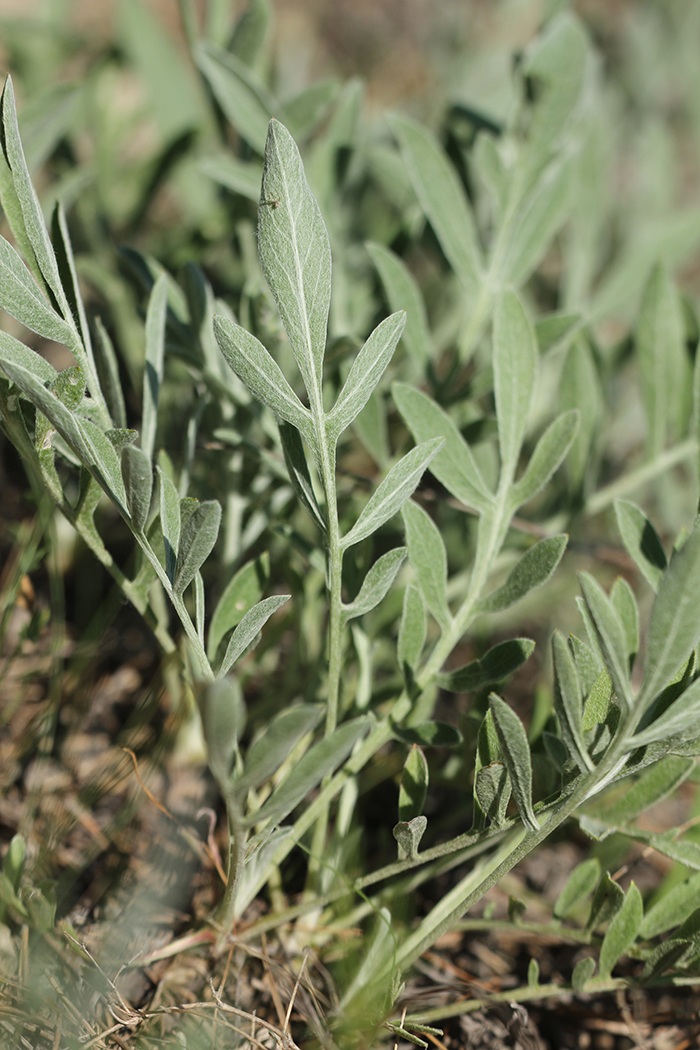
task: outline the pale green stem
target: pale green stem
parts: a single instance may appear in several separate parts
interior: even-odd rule
[[[225,892],[214,917],[214,922],[220,926],[225,937],[231,933],[236,919],[236,904],[238,892],[245,864],[246,834],[237,800],[227,788],[227,785],[219,784],[226,804],[228,829],[228,850],[227,879]]]
[[[584,509],[585,514],[592,516],[601,512],[615,501],[647,483],[685,460],[698,453],[698,442],[696,438],[689,438],[674,447],[660,454],[649,462],[622,476],[599,490],[588,500]]]

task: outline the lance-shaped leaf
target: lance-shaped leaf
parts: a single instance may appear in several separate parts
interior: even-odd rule
[[[427,631],[426,610],[419,589],[409,584],[405,591],[397,645],[397,657],[401,671],[405,675],[416,668],[424,646]]]
[[[700,640],[700,604],[697,597],[700,592],[700,530],[695,530],[678,553],[674,554],[661,582],[653,607],[646,642],[646,657],[642,682],[637,702],[642,711],[666,685]]]
[[[236,662],[256,640],[263,626],[274,612],[289,600],[290,595],[274,595],[258,603],[244,615],[234,631],[228,644],[225,655],[218,673],[217,677],[222,678],[229,672]]]
[[[334,732],[311,747],[293,768],[261,808],[248,816],[245,821],[248,826],[266,821],[277,825],[335,768],[348,756],[358,739],[364,735],[370,724],[368,715],[342,723]]]
[[[381,556],[370,569],[363,582],[359,593],[352,603],[342,606],[343,619],[347,620],[361,616],[375,608],[383,599],[388,592],[406,556],[407,550],[403,546],[390,551]]]
[[[141,449],[152,460],[156,434],[158,405],[164,365],[165,329],[167,306],[168,280],[166,273],[162,273],[154,284],[149,300],[146,319],[146,359],[143,380]]]
[[[511,493],[512,504],[515,509],[532,499],[546,484],[565,458],[575,439],[579,424],[580,413],[575,408],[563,413],[554,420],[540,438],[526,469],[522,476],[513,487]]]
[[[298,149],[287,129],[278,120],[271,120],[268,128],[258,222],[258,249],[264,273],[276,302],[309,396],[320,397],[323,364],[331,289],[331,257],[329,237],[319,207],[308,186]]]
[[[440,721],[430,721],[414,726],[393,726],[393,732],[396,738],[406,743],[422,746],[457,747],[462,741],[462,735],[453,725]]]
[[[600,860],[594,857],[586,860],[576,866],[567,880],[555,903],[553,911],[556,917],[562,919],[571,914],[585,898],[593,893],[599,880],[601,872]]]
[[[451,419],[431,398],[412,387],[400,382],[392,385],[392,393],[396,404],[415,440],[419,443],[441,435],[446,442],[430,468],[437,479],[462,503],[477,510],[483,510],[493,502],[493,497],[486,486],[468,445]]]
[[[142,450],[132,445],[127,445],[122,451],[121,457],[122,463],[122,474],[125,488],[127,507],[134,527],[138,532],[144,529],[147,520],[151,502],[153,483],[153,475],[151,462]]]
[[[13,208],[5,209],[18,242],[23,250],[29,246],[30,261],[36,261],[38,272],[34,276],[41,276],[53,295],[65,320],[69,321],[70,313],[66,298],[60,279],[56,260],[46,227],[39,201],[31,180],[20,138],[12,80],[8,75],[0,101],[1,134],[0,143],[5,161],[10,171],[14,190],[15,200],[21,212],[21,217],[15,213]]]
[[[200,70],[208,82],[216,99],[230,123],[258,153],[262,153],[265,147],[269,117],[278,107],[264,86],[246,64],[228,50],[209,44],[202,44],[195,49],[195,60]]]
[[[322,532],[326,532],[326,523],[316,498],[301,437],[297,428],[288,422],[280,421],[278,425],[287,470],[293,487],[299,498],[307,509]]]
[[[591,770],[594,768],[583,742],[582,735],[582,694],[581,685],[575,662],[569,647],[558,631],[553,634],[552,645],[555,676],[554,705],[563,738],[570,753],[581,771]]]
[[[181,524],[181,517],[180,500],[174,484],[158,465],[156,469],[159,478],[160,500],[160,521],[165,547],[165,564],[166,572],[171,583],[174,579],[179,547]]]
[[[385,246],[379,244],[369,243],[367,250],[378,273],[389,305],[393,311],[402,310],[406,311],[406,323],[401,338],[412,359],[422,370],[430,359],[431,355],[430,336],[424,299],[414,278],[401,258]]]
[[[107,406],[112,420],[116,426],[122,428],[126,427],[126,410],[120,377],[117,358],[112,341],[100,317],[95,317],[95,327],[97,336],[95,346],[96,367]]]
[[[16,385],[28,400],[45,415],[52,425],[84,464],[89,467],[92,463],[94,456],[87,442],[79,421],[53,393],[47,389],[38,377],[33,362],[31,371],[10,359],[8,355],[3,355],[2,368],[5,373]]]
[[[228,632],[234,628],[248,611],[260,600],[269,576],[269,554],[266,552],[257,558],[248,562],[237,571],[226,586],[214,610],[209,628],[207,652],[211,662],[215,659],[219,645]]]
[[[652,454],[657,454],[664,448],[669,427],[676,429],[678,420],[683,418],[684,386],[688,378],[688,367],[686,361],[684,324],[679,296],[665,267],[657,263],[645,288],[636,336],[637,351],[649,431],[649,449]]]
[[[596,652],[572,633],[567,640],[575,661],[582,687],[584,697],[588,696],[603,668],[603,664]]]
[[[373,331],[356,357],[336,402],[326,420],[327,433],[330,441],[336,442],[340,434],[350,425],[366,404],[382,376],[393,354],[406,322],[406,313],[402,310],[385,319]]]
[[[530,657],[535,647],[535,642],[525,638],[516,638],[499,643],[486,652],[484,656],[458,669],[437,676],[436,681],[440,687],[452,692],[471,692],[502,681],[520,667]]]
[[[346,549],[372,534],[383,524],[397,513],[414,492],[424,472],[443,444],[442,437],[420,444],[400,460],[390,471],[371,496],[355,524],[341,541],[341,546]]]
[[[266,349],[254,336],[228,318],[217,316],[214,320],[214,333],[224,357],[231,368],[244,382],[255,396],[274,411],[277,416],[296,427],[308,439],[311,434],[311,418],[284,376],[279,366]]]
[[[693,683],[657,718],[633,737],[631,742],[633,746],[642,746],[656,741],[667,739],[678,734],[686,733],[689,738],[697,735],[700,722],[700,678]]]
[[[474,828],[481,831],[485,828],[487,820],[496,826],[501,826],[505,821],[512,789],[491,710],[488,710],[479,728],[475,758],[475,773],[473,793],[474,811]]]
[[[508,772],[520,816],[525,826],[533,832],[539,832],[539,825],[532,806],[532,770],[530,750],[525,730],[521,721],[512,709],[500,698],[492,693],[489,698],[490,709],[493,717],[495,728]]]
[[[417,745],[412,745],[408,754],[403,768],[399,792],[398,815],[400,822],[408,822],[422,814],[429,782],[429,773],[427,761],[423,753]]]
[[[700,898],[700,872],[672,888],[661,897],[645,914],[639,930],[639,936],[644,939],[650,939],[675,927],[681,925],[694,911]]]
[[[198,504],[188,518],[182,529],[173,583],[173,589],[176,594],[182,594],[213,549],[218,535],[221,518],[221,505],[214,499]]]
[[[91,337],[85,309],[80,289],[78,276],[65,212],[61,201],[56,201],[52,217],[52,233],[54,248],[59,274],[74,322],[78,326],[80,337],[77,348],[75,339],[73,344],[76,349],[84,351],[90,371],[95,376]],[[101,390],[91,391],[96,399],[101,397]]]
[[[614,605],[594,578],[586,573],[580,573],[579,579],[584,601],[593,625],[597,639],[615,690],[622,704],[629,708],[632,703],[632,695],[629,677],[629,669],[627,645],[624,629]]]
[[[240,687],[235,680],[229,679],[208,684],[201,695],[199,703],[209,762],[212,772],[220,785],[225,786],[230,775],[237,743],[245,727],[246,711]]]
[[[53,310],[14,248],[4,238],[0,237],[0,304],[5,311],[32,331],[44,337],[66,345],[76,345],[70,326]]]
[[[611,920],[602,943],[599,960],[599,970],[601,977],[608,978],[618,960],[633,945],[641,926],[643,915],[643,904],[641,895],[634,882],[632,882],[619,909]]]
[[[555,234],[566,218],[571,196],[571,163],[554,162],[546,169],[530,196],[521,204],[514,223],[510,242],[503,265],[504,282],[518,286],[522,286],[535,269]]]
[[[470,284],[479,284],[482,268],[482,258],[470,205],[452,164],[430,131],[403,117],[394,116],[390,118],[390,126],[397,138],[417,196],[448,260],[457,274]]]
[[[629,501],[617,500],[614,505],[618,527],[623,543],[629,554],[653,590],[657,591],[667,565],[666,555],[656,530],[639,507]]]
[[[516,467],[530,411],[538,362],[538,352],[534,330],[520,300],[514,292],[506,291],[498,300],[494,316],[494,354],[493,359],[495,396],[502,470],[511,478]]]
[[[452,620],[447,600],[447,555],[440,531],[424,509],[412,501],[407,501],[402,510],[406,532],[409,559],[417,578],[419,588],[426,605],[441,627],[445,628],[449,626]]]
[[[300,740],[314,729],[321,717],[323,710],[322,705],[298,704],[276,716],[265,730],[251,745],[246,755],[243,774],[233,781],[236,792],[241,796],[249,790],[254,790],[266,782],[277,770],[292,752]]]
[[[87,464],[102,486],[117,504],[126,510],[126,495],[123,482],[120,462],[113,444],[102,430],[88,418],[78,421],[89,450],[89,457]]]
[[[568,535],[561,534],[539,541],[526,551],[509,575],[504,584],[479,602],[478,607],[480,612],[496,612],[504,610],[547,581],[553,573],[562,557],[568,541]]]
[[[28,372],[42,385],[55,382],[59,374],[44,358],[8,333],[0,331],[0,366],[3,370],[6,362],[11,366],[16,365]]]
[[[627,649],[628,667],[631,671],[639,646],[639,614],[635,597],[630,585],[622,577],[618,577],[613,585],[610,594],[610,599],[618,614],[622,625]]]

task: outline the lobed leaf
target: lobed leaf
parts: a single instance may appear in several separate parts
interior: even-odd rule
[[[409,858],[413,859],[417,858],[419,845],[427,827],[427,818],[423,815],[418,815],[407,821],[402,821],[396,824],[393,829],[393,834],[399,846],[399,859]],[[421,1040],[421,1045],[426,1045]]]
[[[387,521],[396,514],[410,497],[419,483],[424,472],[443,444],[442,437],[420,444],[403,457],[390,471],[371,496],[353,527],[341,540],[343,550],[359,542],[375,532]]]

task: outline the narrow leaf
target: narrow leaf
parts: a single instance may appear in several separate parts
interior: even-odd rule
[[[244,615],[232,635],[227,647],[225,655],[218,673],[217,677],[222,678],[228,673],[236,662],[256,639],[263,626],[274,612],[289,600],[290,595],[275,595],[258,603]]]
[[[269,577],[269,555],[265,553],[257,558],[248,562],[237,571],[226,586],[214,610],[209,628],[207,652],[211,662],[215,659],[219,645],[229,631],[239,623],[243,617],[260,599]]]
[[[375,608],[383,599],[389,590],[406,556],[406,548],[402,547],[387,552],[377,560],[367,573],[357,596],[352,603],[343,606],[343,616],[345,620],[361,616]]]
[[[700,604],[697,597],[700,592],[700,529],[693,533],[679,552],[674,554],[661,582],[652,611],[646,642],[646,657],[642,682],[637,701],[640,709],[644,709],[670,680],[674,674],[700,641]]]
[[[142,450],[132,445],[127,445],[121,452],[122,473],[125,489],[127,506],[134,528],[140,532],[144,529],[150,509],[153,484],[153,472],[150,460]]]
[[[477,510],[483,510],[493,502],[493,497],[486,486],[468,445],[451,419],[431,398],[414,388],[402,383],[395,383],[392,388],[394,400],[416,442],[422,442],[437,437],[443,437],[445,442],[430,468],[437,479],[462,503]]]
[[[419,589],[426,605],[441,627],[445,628],[449,626],[452,620],[447,600],[447,556],[441,534],[434,522],[422,507],[410,500],[404,506],[402,510],[406,532],[409,559],[416,575]]]
[[[566,218],[571,198],[571,164],[565,161],[552,163],[545,171],[529,197],[520,205],[503,266],[504,283],[522,286],[531,275],[540,261],[555,234]]]
[[[263,85],[245,63],[229,51],[207,43],[195,49],[195,61],[209,84],[228,121],[259,154],[264,152],[269,118],[277,106]]]
[[[355,524],[341,541],[342,548],[346,549],[372,534],[401,509],[403,505],[410,497],[419,483],[424,472],[443,444],[442,437],[420,444],[399,461],[380,484],[370,498]]]
[[[645,914],[639,930],[639,936],[644,939],[650,939],[675,927],[681,925],[694,911],[700,898],[700,873],[697,873],[678,885],[674,886],[659,899]]]
[[[635,734],[631,741],[632,746],[642,746],[658,741],[665,740],[678,734],[685,734],[689,738],[697,734],[700,727],[700,679],[697,679],[661,714],[641,731]]]
[[[559,632],[555,631],[552,641],[553,657],[555,677],[554,708],[558,718],[562,736],[570,753],[581,771],[592,770],[594,767],[582,740],[582,689],[577,669],[569,647]]]
[[[157,415],[160,390],[163,378],[165,335],[165,326],[167,306],[168,280],[166,273],[162,273],[154,284],[149,300],[146,319],[146,358],[143,382],[141,447],[147,458],[153,459],[157,422]]]
[[[213,774],[222,787],[227,783],[230,774],[237,743],[245,726],[246,712],[240,687],[235,680],[227,679],[207,685],[202,694],[199,703],[205,740],[207,747],[209,763]]]
[[[307,438],[311,436],[310,414],[301,403],[284,376],[279,366],[266,349],[253,335],[227,318],[217,316],[214,320],[214,332],[222,354],[233,371],[241,378],[256,397],[273,410],[277,416],[296,427]]]
[[[304,755],[261,808],[245,819],[246,826],[268,821],[272,824],[278,824],[335,768],[348,756],[358,739],[364,735],[370,724],[370,719],[366,716],[343,723],[332,734],[317,743]]]
[[[600,861],[594,857],[586,860],[576,866],[568,878],[555,903],[553,910],[555,917],[562,919],[568,917],[587,897],[593,893],[599,880],[601,872]]]
[[[479,602],[479,610],[483,612],[496,612],[504,610],[525,596],[532,590],[546,582],[552,575],[563,555],[568,541],[567,534],[561,534],[539,541],[526,551],[508,577],[504,584]]]
[[[407,822],[422,814],[429,781],[429,773],[427,761],[423,753],[417,745],[412,745],[408,753],[403,769],[399,791],[398,814],[399,822]]]
[[[336,402],[326,420],[327,432],[330,440],[334,442],[363,409],[382,376],[393,354],[406,322],[406,311],[400,311],[383,320],[373,331],[358,354],[353,364]]]
[[[413,859],[417,858],[419,845],[427,827],[427,818],[421,814],[407,821],[402,821],[396,824],[393,829],[393,834],[399,846],[399,860],[408,858]],[[424,1042],[420,1040],[420,1045],[427,1046]],[[411,1041],[419,1042],[415,1037]]]
[[[667,559],[661,542],[653,526],[639,507],[628,501],[618,500],[614,502],[618,527],[623,542],[630,556],[654,591],[658,590],[662,577],[667,565]]]
[[[175,486],[171,479],[164,473],[160,466],[156,467],[159,480],[160,490],[160,519],[165,548],[165,564],[166,572],[171,583],[174,579],[179,547],[181,526],[181,519],[180,500]]]
[[[405,310],[406,314],[406,323],[401,338],[413,361],[422,372],[431,356],[430,336],[424,299],[413,276],[401,258],[384,245],[369,243],[367,250],[379,275],[391,311]]]
[[[116,426],[122,428],[126,426],[126,410],[120,377],[117,357],[110,337],[100,318],[96,316],[95,323],[97,337],[95,346],[96,366],[101,385],[109,411],[112,420]]]
[[[492,693],[489,698],[490,708],[499,742],[508,771],[519,813],[524,824],[530,831],[539,832],[539,825],[532,806],[532,771],[530,750],[523,724],[515,713],[502,699]]]
[[[575,439],[579,424],[580,413],[573,409],[563,413],[554,420],[540,438],[526,469],[522,476],[513,487],[511,494],[513,506],[517,508],[531,499],[540,491],[553,475],[565,458]]]
[[[303,445],[300,434],[296,427],[289,423],[280,420],[278,426],[288,473],[293,487],[299,498],[307,509],[322,532],[326,532],[326,523],[317,501],[313,486]]]
[[[683,385],[688,379],[688,369],[686,361],[684,328],[679,296],[665,267],[657,263],[645,287],[636,336],[637,352],[649,432],[648,439],[650,454],[658,454],[665,445],[669,429],[676,430],[683,413],[682,409],[684,398]]]
[[[52,308],[14,248],[4,238],[0,236],[0,304],[5,311],[32,331],[44,337],[69,346],[75,346],[75,341],[71,328],[56,311]]]
[[[322,371],[331,289],[331,254],[328,233],[318,205],[308,186],[298,149],[287,129],[276,120],[271,120],[268,129],[258,223],[258,248],[264,273],[276,302],[307,390],[320,398]]]
[[[625,632],[615,607],[595,579],[587,573],[580,573],[579,580],[585,604],[592,621],[601,650],[615,690],[621,702],[629,709],[632,702],[632,695],[629,677],[629,667]]]
[[[601,977],[608,978],[617,962],[633,944],[639,932],[643,916],[643,904],[641,894],[633,881],[626,894],[622,905],[610,922],[602,943],[599,960],[599,970]]]
[[[456,747],[462,742],[462,735],[455,727],[448,723],[437,721],[429,721],[416,726],[404,727],[395,726],[392,731],[397,738],[405,743],[423,746]]]
[[[458,669],[437,676],[436,681],[440,687],[452,692],[468,692],[475,691],[500,682],[508,677],[528,659],[534,650],[536,644],[529,639],[519,638],[501,642],[494,646],[482,657]]]
[[[628,583],[622,577],[618,577],[613,585],[610,594],[610,599],[617,612],[623,628],[627,650],[628,662],[628,667],[631,672],[634,661],[639,648],[639,614],[635,597]]]
[[[221,506],[217,500],[207,500],[196,506],[184,525],[182,529],[173,583],[173,589],[176,594],[182,594],[189,585],[213,549],[218,535],[221,518]]]
[[[42,386],[47,383],[53,383],[57,378],[59,374],[44,358],[8,333],[0,330],[0,368],[4,369],[5,361],[10,365],[17,365],[34,376]]]
[[[521,302],[514,292],[508,290],[499,298],[494,315],[494,386],[502,470],[507,476],[512,477],[516,467],[530,411],[538,362],[538,350],[533,328]]]
[[[427,628],[426,619],[426,610],[420,592],[416,587],[409,585],[405,591],[397,645],[397,657],[402,674],[406,676],[408,672],[415,670],[421,655],[425,642]]]
[[[391,116],[390,125],[399,142],[416,194],[448,260],[458,276],[470,284],[479,284],[482,267],[482,258],[470,205],[451,163],[431,132],[405,117]]]
[[[234,781],[235,791],[242,796],[249,790],[255,790],[267,781],[278,769],[303,737],[314,729],[323,714],[322,705],[298,704],[276,716],[265,730],[251,745],[246,755],[243,774]]]

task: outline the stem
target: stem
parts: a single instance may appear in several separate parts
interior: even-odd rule
[[[236,918],[236,902],[245,863],[246,841],[246,832],[242,822],[240,810],[237,801],[226,785],[218,784],[224,797],[227,811],[228,836],[229,842],[226,889],[213,920],[222,927],[225,937],[232,931]]]
[[[698,449],[698,442],[696,438],[689,438],[674,447],[661,453],[649,462],[620,477],[594,494],[587,502],[585,509],[586,515],[593,516],[605,509],[617,499],[634,490],[697,453]]]

